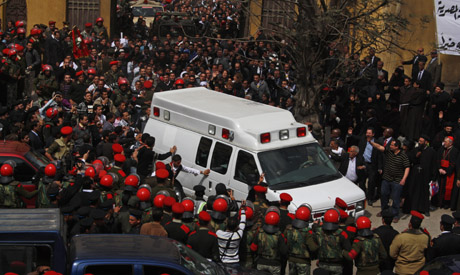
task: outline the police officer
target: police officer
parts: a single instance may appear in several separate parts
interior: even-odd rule
[[[193,188],[195,192],[195,196],[194,205],[195,205],[194,214],[196,216],[204,209],[206,205],[206,201],[204,200],[204,196],[206,188],[202,185],[195,185]]]
[[[166,169],[157,169],[155,173],[155,174],[157,185],[151,189],[153,194],[158,194],[158,192],[162,191],[166,191],[169,195],[167,196],[170,196],[176,199],[176,194],[172,188],[167,184],[171,183],[168,181],[169,173]]]
[[[268,202],[266,198],[267,187],[262,185],[261,181],[259,178],[259,183],[253,187],[253,191],[255,199],[253,203],[254,205],[254,211],[255,219],[259,221],[258,222],[262,223],[264,218],[264,214],[268,208],[269,207]],[[263,175],[262,173],[261,178],[263,181]],[[249,193],[248,198],[251,197]]]
[[[198,216],[199,222],[199,227],[196,231],[191,232],[188,238],[187,245],[204,257],[213,261],[218,262],[219,260],[219,254],[218,239],[216,233],[209,229],[208,225],[211,220],[210,214],[205,211],[201,211]]]
[[[357,275],[373,275],[379,273],[379,262],[387,257],[387,254],[383,245],[378,235],[375,234],[370,230],[371,226],[371,222],[369,218],[362,216],[356,220],[358,232],[357,231],[358,237],[354,240],[351,251],[343,251],[344,257],[350,261],[354,260],[357,268]]]
[[[0,168],[0,208],[22,208],[25,206],[23,202],[20,197],[21,196],[29,199],[36,195],[38,191],[37,190],[29,192],[23,188],[20,182],[14,180],[14,169],[17,164],[13,161],[6,161]]]
[[[295,217],[291,212],[290,214],[288,208],[290,204],[290,203],[293,199],[292,196],[286,193],[281,193],[280,196],[280,208],[279,206],[280,212],[280,223],[279,225],[281,233],[282,231],[283,233],[286,228],[286,226],[292,223],[292,221]]]
[[[281,274],[281,258],[287,256],[288,252],[288,247],[284,235],[280,232],[279,227],[280,217],[278,208],[273,206],[268,208],[264,220],[264,224],[255,237],[251,245],[251,250],[257,254],[257,270],[266,271],[272,274],[277,275]]]
[[[318,247],[313,238],[313,231],[307,226],[311,218],[311,207],[305,204],[296,209],[295,218],[290,225],[287,226],[284,234],[286,238],[289,251],[288,257],[289,269],[289,274],[291,275],[310,274],[311,264],[311,253],[316,251]]]
[[[402,275],[407,275],[412,274],[424,266],[425,262],[425,251],[428,247],[430,242],[430,236],[421,230],[421,224],[424,218],[423,215],[416,211],[411,211],[411,218],[409,224],[408,229],[396,236],[391,245],[389,255],[396,260],[395,267],[395,273]]]
[[[319,245],[318,254],[319,262],[318,266],[328,271],[334,275],[342,274],[343,266],[343,261],[342,250],[350,251],[351,246],[342,229],[339,228],[339,223],[340,215],[338,209],[329,209],[324,215],[323,225],[320,227],[314,226],[314,236],[315,242]]]
[[[391,226],[394,216],[390,209],[386,209],[381,212],[382,218],[382,225],[372,231],[379,236],[388,255],[389,253],[389,248],[393,240],[399,233]],[[395,264],[395,260],[390,257],[385,258],[380,264],[380,271],[382,272],[386,270],[393,270]]]
[[[190,231],[188,227],[182,223],[181,219],[184,212],[184,207],[181,203],[175,202],[172,207],[173,217],[172,221],[168,222],[164,227],[168,234],[168,237],[184,244],[187,244],[188,234],[189,236]]]
[[[456,220],[451,216],[444,213],[441,217],[440,227],[441,233],[438,237],[432,240],[432,244],[430,248],[428,248],[427,255],[427,260],[429,261],[437,257],[443,256],[460,254],[460,235],[455,234],[451,232],[454,224]]]

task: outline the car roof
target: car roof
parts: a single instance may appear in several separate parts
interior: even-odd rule
[[[60,214],[60,209],[56,208],[37,208],[35,209],[0,209],[0,232],[7,232],[11,233],[18,232],[51,232],[49,231],[60,232],[63,227],[63,220]]]
[[[70,253],[71,260],[75,261],[87,259],[89,260],[106,259],[141,260],[147,260],[167,262],[180,263],[180,254],[178,249],[173,240],[165,238],[145,235],[125,234],[86,234],[84,235],[78,235],[72,238]]]
[[[3,153],[7,153],[11,154],[11,153],[23,156],[24,155],[28,152],[30,151],[30,146],[24,143],[22,143],[18,141],[9,141],[3,140],[5,141],[0,141],[0,154]]]

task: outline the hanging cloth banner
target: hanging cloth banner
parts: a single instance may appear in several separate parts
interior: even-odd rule
[[[435,14],[437,29],[437,40],[439,52],[443,54],[452,55],[460,55],[460,0],[434,0],[435,8]]]

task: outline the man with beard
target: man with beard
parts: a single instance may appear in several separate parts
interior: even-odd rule
[[[450,206],[452,192],[454,184],[455,174],[455,163],[457,159],[458,151],[454,146],[453,148],[454,139],[451,135],[444,138],[443,147],[440,148],[437,153],[437,167],[439,174],[438,179],[439,187],[439,191],[432,199],[432,204],[438,207],[442,207],[447,210]]]
[[[420,145],[411,152],[412,156],[408,156],[413,161],[413,166],[410,172],[408,183],[408,195],[406,198],[405,203],[408,210],[414,210],[423,213],[427,216],[430,216],[429,211],[430,206],[429,199],[429,186],[430,182],[436,180],[436,151],[431,147],[429,145],[430,138],[426,135],[421,135],[418,142]]]
[[[449,122],[446,122],[444,125],[444,129],[436,134],[433,140],[432,145],[435,150],[437,150],[441,148],[442,146],[442,144],[446,137],[451,136],[452,136],[455,142],[458,142],[458,140],[456,140],[457,136],[453,133],[453,124]]]

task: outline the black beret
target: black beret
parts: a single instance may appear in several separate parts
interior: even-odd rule
[[[202,185],[195,185],[193,188],[195,192],[203,192],[207,189]]]
[[[113,204],[115,203],[114,200],[107,200],[105,201],[99,205],[101,209],[104,209],[102,210],[106,211],[110,209],[113,208]]]
[[[443,214],[441,217],[441,222],[445,224],[453,225],[455,223],[455,219],[451,216],[446,214]]]
[[[91,212],[90,216],[95,220],[100,220],[104,218],[106,214],[106,212],[101,209],[93,209]]]
[[[394,215],[390,209],[386,209],[382,211],[381,214],[382,218],[393,218],[394,216]]]
[[[141,219],[142,217],[143,211],[135,209],[129,211],[131,216],[133,216],[138,219]]]

